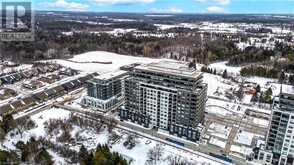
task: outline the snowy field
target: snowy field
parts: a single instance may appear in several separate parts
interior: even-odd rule
[[[129,133],[128,132],[116,129],[114,130],[121,138],[116,143],[111,146],[111,150],[117,152],[123,156],[127,158],[132,160],[132,165],[140,165],[145,164],[148,158],[147,154],[149,150],[153,148],[157,145],[162,145],[163,149],[163,156],[160,162],[156,163],[159,165],[169,165],[169,157],[177,157],[190,163],[196,164],[213,165],[219,164],[203,157],[198,156],[167,145],[163,144],[159,142],[138,136],[136,138],[136,146],[130,150],[126,148],[123,144],[127,137]],[[6,139],[1,147],[1,149],[7,150],[16,149],[15,144],[21,140],[26,142],[32,137],[44,137],[56,142],[57,137],[53,136],[47,136],[45,129],[45,122],[51,119],[66,119],[70,117],[70,112],[62,109],[52,108],[39,113],[32,116],[31,118],[38,126],[30,130],[24,132],[22,137],[18,134],[11,135],[11,133],[7,135]],[[77,141],[76,145],[70,145],[72,149],[78,151],[82,143],[88,150],[96,148],[97,144],[105,144],[108,142],[110,134],[108,133],[107,129],[102,130],[99,134],[95,133],[93,130],[89,129],[86,130],[76,126],[74,126],[72,132],[70,133],[73,139],[78,135],[78,137],[82,137],[83,141]],[[66,160],[50,149],[49,152],[56,164],[66,164]],[[60,134],[60,132],[56,134],[56,136]]]
[[[239,84],[231,82],[226,82],[220,77],[222,76],[217,76],[210,74],[205,74],[204,77],[204,82],[209,84],[208,85],[208,93],[209,95],[213,95],[215,91],[219,88],[220,92],[227,90],[231,88],[235,88]],[[279,84],[277,79],[266,78],[253,76],[254,77],[243,77],[243,79],[247,82],[258,84],[260,85],[262,91],[263,90],[264,91],[270,88],[273,90],[273,96],[276,96],[280,94],[280,91],[281,85]],[[228,74],[229,75],[236,76],[240,76],[240,72],[242,67],[235,67],[227,66],[227,61],[221,61],[223,62],[219,62],[211,64],[208,67],[216,70],[218,74],[222,74],[224,70],[227,70]],[[250,103],[249,101],[250,97],[246,98],[248,99],[245,98],[244,102],[246,103]],[[286,86],[288,85],[284,85],[282,86]]]
[[[224,79],[220,76],[207,73],[204,73],[204,75],[203,82],[207,84],[208,84],[208,95],[211,96],[217,96],[216,92],[221,93],[221,95],[224,95],[225,91],[232,89],[234,89],[238,87],[238,85],[237,84],[230,81]],[[224,96],[219,96],[222,98],[224,98]]]
[[[131,64],[136,63],[143,63],[145,64],[154,62],[158,62],[164,59],[155,59],[140,57],[136,57],[132,56],[122,55],[114,53],[100,51],[96,51],[94,52],[90,52],[74,56],[74,58],[70,59],[72,62],[64,60],[53,60],[57,62],[57,63],[70,68],[86,72],[94,72],[105,73],[117,70],[118,69],[122,66]],[[112,62],[112,64],[108,64],[92,63],[90,62]],[[74,63],[76,62],[87,62],[85,63]]]
[[[227,61],[221,61],[223,62],[219,62],[211,64],[208,66],[209,68],[214,69],[218,72],[216,73],[220,73],[220,74],[224,72],[226,69],[228,74],[229,75],[233,75],[235,76],[240,75],[241,67],[233,67],[225,65],[227,64]]]
[[[238,104],[234,103],[227,102],[220,100],[212,99],[208,99],[208,100],[206,104],[207,106],[206,111],[209,113],[216,114],[222,116],[230,115],[235,114],[237,114],[244,115],[246,110],[244,107]]]
[[[31,137],[45,137],[46,135],[46,133],[44,129],[44,124],[45,122],[50,120],[51,119],[65,119],[69,117],[70,113],[70,112],[63,110],[53,108],[53,109],[48,110],[38,114],[32,116],[31,119],[36,123],[37,127],[35,128],[24,132],[23,136],[17,135],[12,137],[8,134],[7,138],[6,136],[6,140],[3,144],[1,148],[4,149],[8,148],[9,149],[15,149],[14,143],[15,144],[21,140],[25,142],[27,142],[30,138]]]
[[[101,51],[93,51],[95,52],[90,52],[74,56],[72,59],[66,60],[62,60],[58,59],[53,61],[57,62],[57,63],[67,67],[85,72],[91,72],[106,73],[114,71],[118,69],[122,66],[131,64],[136,63],[141,63],[145,64],[154,62],[158,62],[169,59],[155,59],[143,57],[137,57]],[[238,88],[238,84],[224,79],[220,76],[205,73],[203,81],[208,84],[208,95],[213,96],[217,96],[224,99],[224,93],[229,90]],[[272,79],[263,78],[255,77],[245,78],[246,81],[259,84],[265,90],[271,86],[274,95],[278,95],[280,90],[280,85],[275,83],[278,80]],[[211,68],[216,69],[218,73],[222,73],[224,70],[228,70],[228,74],[239,75],[240,73],[241,67],[234,67],[226,66],[226,61],[215,63],[208,66]],[[248,104],[250,100],[250,96],[249,95],[244,101]],[[103,62],[110,63],[112,64],[100,64]],[[218,91],[220,94],[219,96],[214,92]],[[94,62],[101,62],[99,63],[92,63]]]

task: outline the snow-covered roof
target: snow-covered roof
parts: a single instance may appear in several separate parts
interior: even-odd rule
[[[288,85],[283,85],[282,88],[282,93],[287,94],[293,94],[294,96],[294,86]]]
[[[201,75],[202,73],[197,71],[195,68],[190,68],[188,63],[187,62],[173,61],[160,61],[160,62],[143,65],[137,66],[136,69],[145,70],[155,72],[171,74],[175,75],[184,76],[188,77],[195,78]]]
[[[95,76],[95,79],[104,80],[108,80],[119,76],[123,75],[127,73],[127,71],[119,70],[117,71],[111,72],[97,76],[96,78]]]

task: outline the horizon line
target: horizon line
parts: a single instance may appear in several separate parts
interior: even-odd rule
[[[35,12],[64,12],[81,13],[110,13],[127,14],[148,14],[165,15],[289,15],[287,16],[292,15],[294,16],[294,13],[194,13],[190,12],[174,13],[169,13],[157,12],[159,13],[153,12],[128,12],[110,11],[85,11],[67,10],[32,10]]]

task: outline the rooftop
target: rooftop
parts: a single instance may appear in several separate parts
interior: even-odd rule
[[[108,73],[100,75],[96,77],[95,78],[95,79],[104,80],[108,80],[119,76],[123,75],[127,73],[127,71],[119,70],[117,71]]]
[[[294,96],[294,86],[288,85],[283,85],[282,88],[282,93],[287,94],[293,94]]]
[[[197,77],[203,73],[199,72],[194,68],[189,68],[189,64],[188,62],[170,61],[160,61],[162,62],[148,64],[144,65],[137,66],[136,69],[151,71],[155,72],[171,74],[176,75],[189,77],[193,77],[193,78]]]

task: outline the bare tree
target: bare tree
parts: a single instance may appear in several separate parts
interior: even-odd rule
[[[190,162],[186,159],[182,159],[181,157],[177,156],[169,155],[171,156],[167,156],[169,157],[167,158],[169,162],[169,165],[193,165],[197,163],[195,162]]]
[[[242,82],[239,86],[239,88],[237,92],[237,96],[240,101],[244,98],[244,80],[242,80]]]
[[[1,144],[4,142],[5,138],[6,135],[5,130],[0,127],[0,140]]]
[[[23,118],[25,119],[16,120],[16,128],[21,137],[22,138],[23,138],[23,134],[27,127],[27,120],[28,122],[29,118]]]
[[[162,145],[157,144],[155,147],[150,150],[149,151],[147,155],[148,157],[148,163],[151,164],[157,164],[158,161],[160,161],[163,155],[164,147],[163,149]]]
[[[111,133],[114,127],[115,128],[117,124],[118,123],[114,120],[116,119],[111,118],[108,125],[107,124],[108,128],[108,132]]]

